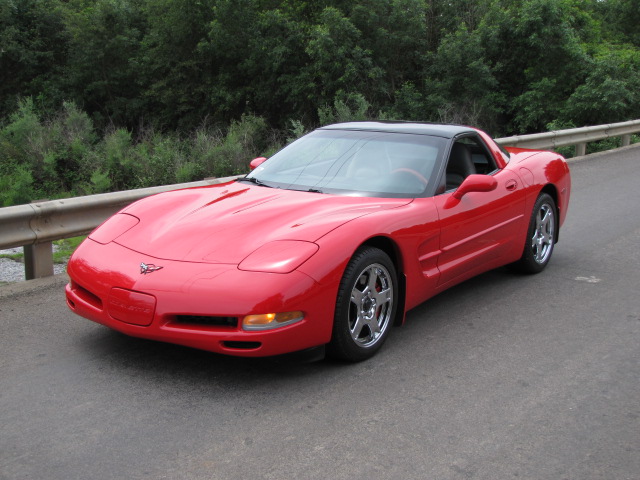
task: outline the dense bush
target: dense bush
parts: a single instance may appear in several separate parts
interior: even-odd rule
[[[234,122],[227,131],[201,125],[192,136],[183,137],[155,132],[151,129],[142,129],[135,138],[131,131],[122,128],[108,130],[102,137],[97,134],[91,120],[72,103],[65,103],[62,111],[52,117],[42,117],[36,112],[32,100],[21,101],[19,108],[0,131],[0,206],[7,206],[39,199],[84,195],[119,190],[193,181],[208,177],[225,176],[247,172],[249,160],[257,155],[272,153],[282,145],[280,137],[272,132],[262,118],[247,115]]]

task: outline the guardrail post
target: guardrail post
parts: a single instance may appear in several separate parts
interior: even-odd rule
[[[52,242],[44,242],[39,244],[25,245],[23,248],[24,252],[25,270],[25,279],[28,280],[54,275],[53,262],[53,255]]]
[[[579,143],[575,145],[575,156],[584,156],[586,153],[586,142],[582,142],[584,143]]]
[[[622,135],[621,139],[622,141],[622,146],[629,146],[631,141],[631,135],[629,134],[625,134],[627,135]]]

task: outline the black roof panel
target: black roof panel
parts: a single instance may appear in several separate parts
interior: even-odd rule
[[[375,131],[395,133],[401,133],[416,134],[436,136],[447,138],[451,138],[461,133],[468,133],[475,132],[473,128],[457,125],[402,122],[391,122],[367,121],[365,122],[350,122],[328,125],[320,128],[320,130],[346,130],[369,131]]]

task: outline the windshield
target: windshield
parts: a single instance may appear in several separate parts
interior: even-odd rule
[[[247,179],[263,185],[287,189],[367,196],[398,197],[420,196],[432,190],[437,170],[435,166],[439,164],[446,141],[444,138],[423,135],[363,131],[334,130],[317,130],[292,143],[276,154],[248,175]]]

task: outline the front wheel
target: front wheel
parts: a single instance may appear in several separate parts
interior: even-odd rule
[[[390,259],[382,250],[372,247],[364,247],[356,252],[347,266],[340,284],[336,305],[332,338],[328,346],[328,353],[334,357],[350,361],[360,361],[371,357],[378,351],[388,336],[395,314],[398,297],[396,271]]]
[[[537,273],[542,271],[548,263],[551,257],[555,243],[557,225],[556,204],[552,197],[549,194],[543,193],[537,199],[533,209],[522,256],[515,266],[520,270],[526,273]]]

